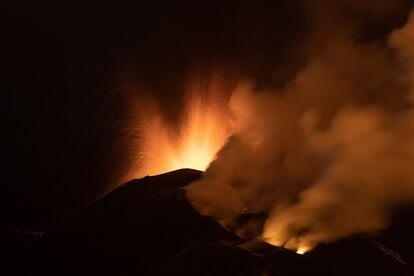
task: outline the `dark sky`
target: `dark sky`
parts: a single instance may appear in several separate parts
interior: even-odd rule
[[[122,89],[136,83],[144,86],[159,99],[167,112],[174,113],[180,105],[183,82],[193,70],[206,70],[219,65],[244,77],[255,78],[262,85],[282,85],[306,60],[306,37],[309,20],[305,15],[303,1],[137,1],[128,3],[121,1],[67,1],[67,5],[57,1],[48,3],[33,1],[29,4],[21,2],[3,8],[1,40],[2,92],[3,135],[2,152],[4,181],[6,186],[6,219],[3,223],[15,225],[42,225],[54,223],[72,214],[108,189],[114,166],[110,149],[116,145],[116,135],[122,122]],[[364,21],[361,36],[364,40],[382,38],[394,25],[403,23],[404,17],[392,17],[380,23],[363,14],[353,14],[355,21]]]

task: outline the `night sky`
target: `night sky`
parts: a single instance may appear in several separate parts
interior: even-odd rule
[[[195,1],[138,1],[127,3],[120,1],[71,1],[65,4],[59,2],[41,3],[18,3],[3,8],[1,53],[2,77],[2,116],[4,120],[2,135],[3,182],[6,186],[6,220],[2,223],[19,226],[41,226],[54,224],[68,217],[110,189],[116,164],[112,152],[117,145],[117,134],[122,121],[124,91],[136,86],[145,87],[159,100],[167,115],[174,116],[180,108],[183,99],[182,86],[188,75],[196,70],[207,71],[218,66],[240,77],[254,78],[260,86],[282,86],[306,61],[306,38],[308,28],[304,1],[273,1]],[[380,20],[363,11],[356,12],[339,0],[337,5],[344,5],[344,17],[352,17],[353,23],[362,25],[358,39],[382,42],[389,31],[405,22],[412,1],[401,1],[400,8]]]

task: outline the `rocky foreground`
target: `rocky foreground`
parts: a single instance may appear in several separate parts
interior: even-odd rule
[[[414,261],[414,254],[410,251],[414,244],[412,234],[414,230],[413,212],[407,211],[397,216],[393,228],[374,238],[355,237],[328,245],[320,246],[308,254],[300,255],[285,249],[272,246],[259,240],[245,240],[229,232],[211,218],[202,216],[191,207],[182,188],[202,176],[200,171],[184,169],[160,175],[131,181],[123,185],[56,229],[46,232],[40,231],[20,230],[11,234],[11,248],[8,255],[9,275],[199,275],[414,275],[414,271],[411,265]],[[390,247],[393,251],[387,252]]]

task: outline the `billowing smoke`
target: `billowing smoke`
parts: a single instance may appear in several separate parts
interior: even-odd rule
[[[328,4],[321,14],[314,14],[314,9],[309,8],[313,29],[309,32],[308,61],[292,80],[278,91],[258,89],[253,81],[242,81],[233,93],[230,102],[232,135],[205,173],[202,179],[188,187],[187,192],[195,207],[205,214],[215,217],[224,225],[243,235],[257,235],[272,243],[303,252],[322,242],[329,242],[355,234],[375,232],[389,225],[390,215],[395,207],[414,200],[414,104],[414,14],[405,26],[390,33],[387,41],[360,40],[356,31],[357,26],[348,26]],[[240,214],[253,214],[248,224],[240,222]],[[386,9],[374,10],[375,16],[382,16]],[[378,1],[378,3],[392,3],[389,1]],[[325,24],[332,19],[334,24]],[[369,7],[362,5],[364,10]]]

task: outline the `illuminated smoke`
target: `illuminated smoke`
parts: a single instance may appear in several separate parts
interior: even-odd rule
[[[202,214],[213,216],[225,226],[243,236],[258,236],[273,244],[286,247],[302,255],[320,243],[334,241],[354,234],[375,232],[388,226],[392,210],[401,204],[414,201],[414,111],[413,107],[414,91],[414,17],[404,27],[391,33],[387,42],[358,40],[359,23],[352,24],[340,15],[331,3],[369,15],[370,20],[388,18],[389,11],[393,11],[395,1],[367,1],[370,5],[357,1],[307,1],[311,24],[307,46],[308,58],[306,65],[281,89],[257,88],[254,81],[241,81],[233,92],[229,101],[226,96],[231,85],[224,77],[206,83],[194,78],[187,92],[186,105],[175,124],[153,105],[138,105],[130,111],[137,116],[131,121],[129,133],[134,133],[129,151],[132,160],[127,178],[140,177],[186,167],[206,170],[201,180],[187,187],[187,196]],[[247,223],[240,223],[239,217],[244,214],[252,215]]]
[[[271,243],[304,253],[322,242],[329,242],[355,234],[375,232],[387,226],[393,209],[401,204],[414,201],[414,111],[412,107],[414,71],[414,17],[404,27],[390,34],[388,43],[356,42],[353,29],[340,22],[330,26],[316,22],[309,43],[309,57],[306,65],[293,79],[278,91],[257,89],[252,81],[241,82],[233,94],[230,101],[232,136],[205,173],[202,179],[187,187],[187,193],[194,205],[201,213],[215,217],[224,225],[242,235],[257,235]],[[244,213],[254,214],[249,223],[240,225],[237,218]]]

